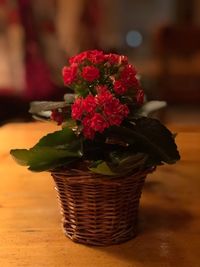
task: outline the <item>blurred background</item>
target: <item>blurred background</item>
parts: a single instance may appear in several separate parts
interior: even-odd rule
[[[75,0],[0,0],[0,125],[12,121],[27,121],[31,119],[28,113],[29,102],[35,100],[61,100],[66,90],[63,85],[61,70],[70,56],[87,49],[101,49],[107,52],[124,53],[137,68],[141,76],[141,80],[148,99],[166,100],[169,104],[159,115],[162,120],[171,123],[179,123],[196,124],[200,123],[200,0],[194,0]]]

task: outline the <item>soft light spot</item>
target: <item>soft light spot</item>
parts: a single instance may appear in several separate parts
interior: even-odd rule
[[[126,40],[127,44],[131,47],[138,47],[142,44],[143,40],[143,36],[142,35],[139,31],[133,30],[131,31],[129,31],[126,36]]]

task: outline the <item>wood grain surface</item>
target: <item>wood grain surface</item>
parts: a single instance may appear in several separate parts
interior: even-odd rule
[[[49,173],[31,173],[23,167],[17,165],[9,155],[10,148],[26,148],[31,146],[44,134],[58,129],[52,124],[31,123],[27,124],[8,124],[0,129],[0,250],[0,267],[30,267],[65,267],[144,267],[200,267],[200,261],[200,161],[200,135],[199,128],[192,128],[193,132],[188,132],[185,127],[183,132],[179,132],[177,139],[182,158],[176,165],[159,167],[157,171],[148,177],[143,192],[140,209],[139,233],[136,238],[124,244],[101,248],[76,244],[65,237],[62,231],[58,206],[53,182]]]

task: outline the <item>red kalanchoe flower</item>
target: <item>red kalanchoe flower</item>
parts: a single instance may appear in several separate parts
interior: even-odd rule
[[[95,131],[91,128],[83,128],[83,134],[85,137],[86,138],[91,140],[94,139],[95,133]]]
[[[62,71],[64,81],[65,85],[69,86],[70,85],[74,82],[77,76],[77,66],[78,65],[74,64],[69,67],[67,67],[65,66]]]
[[[126,86],[130,87],[134,86],[138,86],[138,81],[136,77],[137,72],[136,72],[135,68],[132,65],[128,64],[130,65],[126,65],[122,71],[120,76],[121,80]]]
[[[98,64],[102,63],[105,59],[104,53],[101,51],[95,50],[91,50],[93,51],[89,51],[88,59],[94,64]]]
[[[128,64],[128,57],[123,55],[120,55],[119,63],[122,64]]]
[[[91,128],[97,132],[98,132],[102,133],[105,129],[109,127],[109,124],[108,123],[103,116],[99,113],[95,113],[93,117],[91,119]]]
[[[119,112],[119,113],[123,118],[127,117],[130,111],[129,110],[128,106],[125,104],[120,104],[118,108],[117,112]]]
[[[120,56],[116,54],[111,53],[106,55],[105,54],[105,58],[111,65],[115,65],[119,64],[120,58]]]
[[[104,113],[109,122],[109,123],[111,126],[114,125],[119,126],[127,115],[129,114],[129,110],[126,104],[121,104],[121,103],[118,98],[113,97],[113,99],[105,104],[104,107]]]
[[[144,91],[141,89],[139,89],[136,94],[136,100],[138,105],[142,105],[144,102]]]
[[[114,83],[114,90],[117,94],[122,95],[123,94],[127,91],[127,87],[119,80],[116,80]]]
[[[52,110],[51,117],[52,120],[58,123],[57,124],[57,125],[61,125],[63,122],[64,121],[63,114],[61,113],[56,109],[54,110]]]
[[[91,116],[90,115],[86,116],[82,121],[83,129],[83,135],[88,139],[93,139],[95,135],[95,130],[91,128]]]
[[[129,109],[128,109],[127,105],[123,104],[120,104],[116,110],[117,111],[108,117],[109,123],[112,127],[112,125],[119,126],[120,126],[122,122],[125,118],[126,117],[127,117],[129,113]]]
[[[123,117],[118,114],[112,114],[114,115],[110,116],[108,120],[109,120],[110,127],[111,126],[120,126],[123,120]]]
[[[97,90],[97,93],[102,94],[100,93],[104,93],[108,91],[108,86],[104,85],[97,85],[95,89]]]
[[[105,55],[105,59],[112,65],[116,65],[127,64],[128,62],[128,58],[126,56],[122,55],[114,54],[115,53],[112,53]]]
[[[91,82],[92,82],[100,77],[100,73],[99,69],[93,66],[85,66],[87,67],[83,67],[82,74],[82,76],[86,81]]]
[[[72,118],[76,120],[80,120],[83,114],[84,109],[83,108],[83,99],[84,98],[81,97],[77,98],[74,102],[71,107],[72,112],[71,114]]]
[[[111,116],[111,115],[116,113],[118,108],[121,103],[120,103],[119,99],[118,99],[111,94],[112,98],[108,97],[110,98],[105,98],[104,105],[104,112],[106,115],[107,116]]]
[[[77,63],[78,64],[85,60],[86,58],[87,60],[88,55],[88,51],[85,51],[75,56],[70,58],[69,61],[70,64]]]
[[[83,101],[83,107],[84,111],[89,112],[87,113],[91,113],[95,112],[95,110],[97,106],[97,104],[94,96],[90,94],[90,95],[87,96]]]
[[[105,104],[109,104],[110,102],[111,100],[112,102],[113,97],[112,93],[108,91],[105,91],[101,93],[96,96],[97,102],[100,106],[104,106]]]

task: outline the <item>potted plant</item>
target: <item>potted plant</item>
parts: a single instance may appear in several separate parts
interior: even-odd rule
[[[180,157],[174,140],[175,136],[163,125],[157,120],[143,115],[144,93],[137,76],[136,68],[129,63],[126,56],[114,54],[106,54],[101,51],[94,50],[83,52],[69,59],[69,65],[63,68],[63,76],[65,85],[71,90],[71,94],[66,94],[63,102],[48,102],[32,103],[30,112],[39,115],[50,114],[50,119],[61,125],[61,129],[44,137],[31,149],[13,149],[10,153],[19,164],[28,166],[29,171],[50,171],[55,182],[61,206],[64,230],[67,236],[76,242],[92,245],[108,245],[120,243],[130,239],[136,235],[139,200],[146,175],[154,170],[158,165],[175,163]]]

